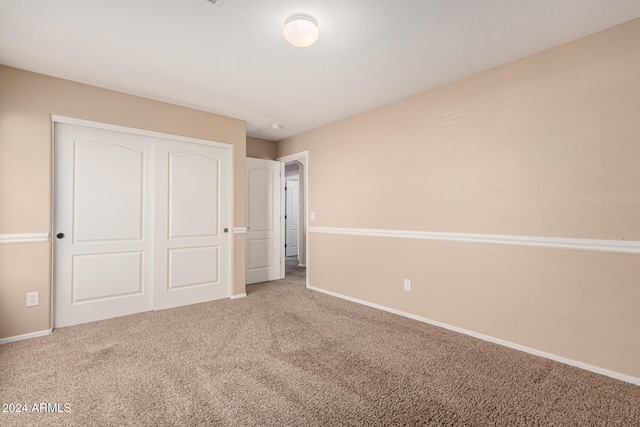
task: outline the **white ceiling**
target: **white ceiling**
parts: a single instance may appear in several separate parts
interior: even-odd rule
[[[0,63],[24,69],[246,120],[248,136],[277,140],[380,106],[639,17],[640,0],[225,0],[219,8],[205,0],[0,0]],[[288,46],[281,33],[285,19],[293,13],[308,13],[317,19],[321,33],[318,43],[306,50]],[[272,130],[272,123],[282,124],[282,129]]]

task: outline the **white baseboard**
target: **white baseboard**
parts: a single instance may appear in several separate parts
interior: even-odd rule
[[[490,336],[419,316],[349,296],[311,286],[306,288],[353,302],[395,314],[463,334],[528,353],[573,366],[636,385],[640,385],[640,378],[638,378],[623,374],[556,355]]]
[[[52,333],[52,329],[47,329],[49,330],[45,330],[26,334],[11,337],[5,338],[0,338],[0,345],[5,344],[12,342],[19,341],[27,339],[39,337],[48,335]]]
[[[246,297],[248,295],[246,293],[233,295],[229,298],[231,299],[237,299]]]

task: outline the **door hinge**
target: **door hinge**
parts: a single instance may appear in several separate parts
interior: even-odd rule
[[[287,187],[285,186],[284,190],[285,188],[285,191],[287,191]]]
[[[285,248],[287,248],[287,244],[285,244]]]
[[[285,215],[284,217],[285,221],[287,219],[287,215]]]

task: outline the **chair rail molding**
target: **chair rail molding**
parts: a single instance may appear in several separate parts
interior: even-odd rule
[[[544,237],[477,234],[423,231],[403,230],[349,228],[310,226],[309,232],[316,233],[399,238],[466,242],[500,244],[569,249],[630,254],[640,254],[640,241],[608,240]]]
[[[44,242],[48,242],[50,234],[48,233],[23,233],[21,234],[0,234],[0,244],[7,243],[25,243]]]

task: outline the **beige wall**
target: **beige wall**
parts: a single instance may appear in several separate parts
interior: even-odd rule
[[[248,157],[271,160],[276,160],[277,156],[277,142],[258,138],[250,137],[246,137],[246,156]]]
[[[279,157],[309,149],[309,210],[317,216],[310,226],[361,228],[640,241],[640,48],[640,19],[453,83],[279,142]],[[311,285],[407,312],[606,369],[640,378],[640,333],[640,257],[636,255],[468,243],[310,233],[309,270]],[[403,278],[413,279],[413,291],[408,294],[401,289]]]
[[[243,121],[112,91],[7,67],[0,65],[0,234],[37,233],[51,232],[51,114],[222,142],[233,144],[234,184],[234,226],[245,226],[245,168],[246,144],[245,125]],[[50,329],[50,243],[8,244],[0,244],[0,338]],[[244,235],[235,235],[234,294],[244,293]],[[40,291],[40,306],[25,308],[27,291]]]

